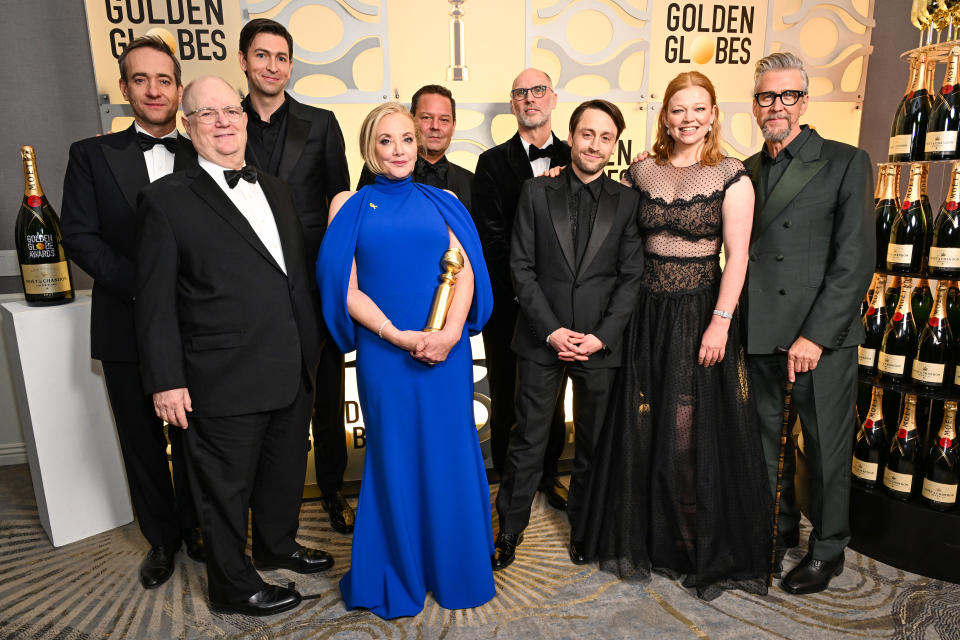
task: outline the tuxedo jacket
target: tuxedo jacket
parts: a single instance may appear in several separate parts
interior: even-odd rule
[[[873,214],[871,163],[865,151],[849,145],[824,139],[813,130],[767,198],[757,192],[747,280],[742,297],[746,313],[748,354],[775,353],[778,346],[789,347],[800,335],[828,349],[854,346],[863,342],[864,334],[858,310],[872,274],[875,257],[875,232]],[[756,187],[762,160],[758,152],[744,162]]]
[[[134,322],[133,300],[135,292],[136,233],[138,219],[136,210],[137,194],[150,183],[143,153],[138,145],[135,127],[131,126],[122,132],[85,139],[71,144],[65,176],[61,212],[63,240],[68,256],[94,279],[91,316],[91,357],[102,360],[134,362],[138,360]],[[175,171],[194,161],[196,154],[188,138],[180,136],[174,162]]]
[[[311,274],[312,258],[305,251],[301,224],[287,186],[266,173],[259,180],[276,222],[287,274],[278,265],[245,218],[214,180],[195,161],[185,169],[155,182],[141,192],[138,210],[142,220],[138,235],[136,323],[145,391],[149,393],[186,386],[191,396],[194,417],[222,417],[274,410],[290,405],[300,387],[301,373],[314,376],[321,349],[319,308]]]
[[[569,187],[566,175],[557,178],[537,177],[526,182],[522,188],[514,222],[510,262],[514,288],[520,309],[511,346],[517,355],[544,365],[558,364],[557,353],[546,341],[550,333],[561,327],[597,336],[607,347],[579,364],[588,368],[616,367],[620,365],[622,337],[628,320],[636,305],[642,270],[642,250],[637,221],[640,193],[617,183],[603,174],[595,221],[582,257],[577,264],[568,206]]]
[[[527,180],[534,177],[528,157],[524,149],[518,132],[512,138],[497,146],[487,150],[480,155],[476,168],[472,193],[472,206],[470,210],[481,239],[494,293],[495,304],[511,303],[514,297],[509,266],[513,225],[522,185]],[[557,153],[550,166],[568,165],[570,161],[570,150],[568,145],[553,134],[553,140]]]
[[[468,211],[471,211],[471,196],[474,177],[474,173],[449,161],[448,159],[447,183],[445,188],[453,192]],[[363,187],[374,183],[376,176],[364,164],[356,187],[357,191]],[[414,181],[418,182],[414,173]]]
[[[283,144],[277,177],[289,187],[297,213],[301,220],[309,256],[315,260],[327,223],[330,201],[339,192],[349,190],[349,174],[345,154],[344,138],[335,116],[332,111],[302,104],[287,94],[288,108],[285,138],[277,144]],[[266,159],[258,158],[252,147],[247,144],[246,161],[260,169],[266,165]]]

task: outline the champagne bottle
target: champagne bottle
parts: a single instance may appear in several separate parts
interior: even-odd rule
[[[891,130],[889,149],[889,161],[896,162],[918,161],[923,159],[927,127],[931,106],[931,100],[925,85],[927,74],[927,62],[925,53],[920,53],[917,58],[917,68],[912,75],[911,90],[905,95],[895,116]]]
[[[910,381],[912,359],[917,349],[917,333],[910,302],[911,298],[912,280],[908,278],[903,278],[899,299],[896,309],[886,328],[877,365],[882,377],[891,382]]]
[[[912,56],[909,60],[909,68],[907,76],[907,85],[894,113],[892,128],[892,132],[897,130],[897,123],[901,120],[906,109],[906,105],[911,95],[916,79],[918,68],[919,59]],[[888,162],[903,161],[909,161],[909,156],[904,160],[894,160],[895,155],[903,156],[909,153],[910,148],[908,144],[903,144],[910,141],[900,138],[898,139],[891,136],[888,147]]]
[[[927,259],[932,241],[934,226],[934,220],[931,202],[928,193],[927,188],[930,164],[925,162],[921,166],[920,191],[920,205],[926,228],[926,235],[924,247],[924,257],[921,268],[925,270],[927,267]]]
[[[944,405],[944,414],[942,424],[936,441],[932,443],[924,465],[921,499],[928,506],[934,509],[944,511],[952,508],[957,502],[958,474],[957,464],[958,450],[956,440],[955,421],[958,403],[948,400]]]
[[[897,196],[899,169],[898,165],[887,164],[881,167],[879,181],[880,191],[875,210],[876,240],[876,270],[883,270],[887,269],[887,249],[890,238],[891,227],[900,210],[900,202]]]
[[[859,370],[866,375],[874,375],[877,370],[877,354],[881,348],[888,320],[888,316],[885,298],[885,292],[886,276],[878,273],[872,298],[863,320],[863,324],[866,336],[863,344],[858,347],[858,356]]]
[[[910,179],[906,195],[891,227],[886,258],[888,270],[904,273],[918,273],[921,269],[927,246],[927,231],[920,198],[922,167],[921,163],[913,163],[910,169]]]
[[[928,320],[933,307],[934,301],[929,283],[926,278],[920,278],[918,284],[914,287],[911,299],[911,307],[913,312],[915,324],[920,328],[924,326]]]
[[[915,382],[929,389],[939,389],[950,382],[948,376],[952,368],[953,337],[946,313],[947,285],[946,281],[939,281],[936,306],[933,313],[923,327],[918,343],[917,353],[913,363],[911,376]]]
[[[915,469],[916,450],[918,446],[918,434],[916,422],[917,396],[913,394],[906,394],[904,398],[904,410],[896,435],[892,440],[886,460],[883,478],[883,485],[890,494],[901,500],[908,500],[912,494]]]
[[[869,488],[875,487],[879,480],[879,473],[887,446],[887,438],[882,406],[883,387],[873,386],[872,398],[868,414],[857,433],[852,464],[852,478],[856,483]]]
[[[937,216],[928,260],[928,269],[931,274],[937,277],[955,277],[960,274],[960,162],[955,162],[952,167],[950,187],[946,198]]]
[[[62,243],[62,234],[58,217],[45,196],[38,178],[35,152],[31,146],[22,146],[21,150],[25,183],[24,195],[15,226],[15,240],[26,301],[29,305],[41,305],[60,304],[71,301],[74,297],[70,268]]]
[[[893,317],[895,311],[896,305],[899,300],[902,282],[902,276],[894,275],[892,276],[888,276],[888,285],[885,295],[887,310],[887,315],[888,319]]]
[[[946,160],[958,158],[957,145],[960,130],[960,84],[958,84],[958,61],[960,61],[960,46],[952,46],[943,85],[935,98],[929,121],[925,144],[925,160]]]

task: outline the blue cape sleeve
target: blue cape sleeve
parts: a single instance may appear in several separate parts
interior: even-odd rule
[[[319,252],[316,265],[316,276],[321,298],[323,316],[332,338],[343,353],[355,350],[357,326],[348,313],[346,302],[350,273],[354,258],[362,213],[370,200],[372,187],[364,187],[345,202],[326,231]],[[466,252],[474,273],[474,298],[465,324],[471,336],[479,333],[489,318],[493,303],[491,286],[477,231],[469,214],[456,197],[444,191],[424,185],[414,184],[431,200]]]

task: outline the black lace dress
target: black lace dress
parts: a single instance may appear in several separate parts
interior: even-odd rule
[[[758,429],[750,402],[739,313],[732,320],[723,362],[706,369],[696,363],[702,336],[712,318],[720,284],[721,208],[726,189],[746,173],[740,161],[729,157],[713,167],[657,165],[652,158],[630,167],[627,179],[641,194],[640,228],[645,246],[643,280],[638,306],[626,329],[622,364],[595,458],[587,503],[589,514],[573,537],[584,541],[588,557],[624,578],[646,578],[654,570],[682,580],[682,584],[708,600],[730,587],[765,594],[772,526],[772,506]]]

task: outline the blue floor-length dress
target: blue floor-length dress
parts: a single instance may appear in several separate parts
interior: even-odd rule
[[[374,184],[361,190],[343,205],[326,235],[317,265],[326,321],[343,351],[356,347],[358,392],[366,429],[366,456],[353,539],[351,567],[339,584],[347,608],[365,607],[385,619],[419,614],[429,590],[442,607],[453,609],[476,607],[491,599],[495,592],[490,560],[493,549],[489,492],[473,414],[473,382],[469,330],[479,330],[489,313],[490,291],[477,236],[467,213],[450,194],[405,180],[391,181],[379,176]],[[356,257],[358,285],[399,329],[421,330],[427,319],[440,272],[440,259],[449,246],[448,224],[464,246],[475,271],[476,289],[472,311],[462,336],[445,361],[430,367],[345,317],[345,281],[351,257]]]

